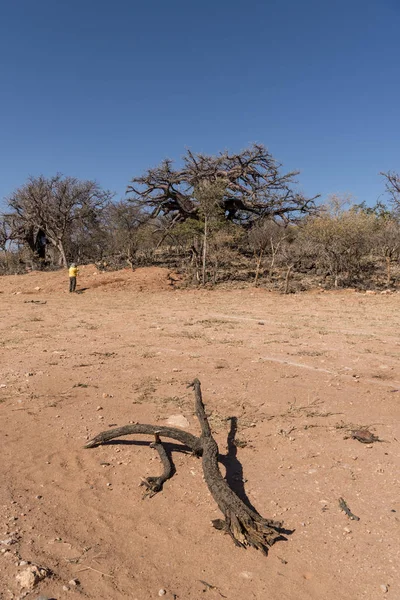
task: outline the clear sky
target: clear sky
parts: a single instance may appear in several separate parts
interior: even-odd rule
[[[300,188],[308,194],[351,193],[360,201],[375,202],[384,189],[379,170],[400,170],[400,0],[70,0],[1,0],[0,5],[0,200],[25,181],[28,175],[61,173],[94,180],[122,195],[131,177],[167,157],[179,159],[186,149],[213,154],[222,149],[239,150],[254,141],[264,143],[287,170],[300,169]]]

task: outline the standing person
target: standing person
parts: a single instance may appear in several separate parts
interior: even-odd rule
[[[70,283],[69,288],[69,292],[75,292],[76,288],[76,285],[77,275],[79,271],[75,264],[76,263],[71,263],[69,270],[69,277]]]

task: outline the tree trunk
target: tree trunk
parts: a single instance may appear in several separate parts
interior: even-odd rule
[[[284,293],[287,294],[289,293],[289,281],[291,272],[293,268],[293,265],[290,265],[288,268],[285,279],[285,282]]]
[[[259,276],[260,268],[264,250],[264,248],[263,247],[260,251],[260,252],[257,263],[255,277],[254,281],[254,285],[257,286],[257,284]]]
[[[391,259],[390,255],[387,255],[386,258],[387,279],[387,285],[390,285],[391,281]]]
[[[202,266],[202,284],[205,285],[206,279],[206,267],[207,247],[207,243],[208,227],[207,216],[205,216],[204,223],[204,232],[203,245]]]
[[[66,256],[63,244],[61,240],[59,240],[56,246],[60,253],[61,260],[61,264],[63,267],[67,267],[68,265]]]

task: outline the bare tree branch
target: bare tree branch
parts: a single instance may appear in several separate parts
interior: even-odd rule
[[[127,189],[128,198],[137,205],[151,210],[153,216],[172,213],[180,222],[190,218],[199,219],[199,204],[196,198],[195,189],[209,183],[224,182],[225,192],[220,202],[220,207],[227,219],[242,224],[260,217],[270,217],[284,222],[291,221],[316,210],[314,201],[318,196],[307,198],[302,194],[293,190],[298,172],[280,173],[281,166],[262,144],[256,144],[236,155],[223,152],[216,156],[196,154],[189,150],[183,158],[183,167],[179,170],[174,169],[171,159],[165,160],[158,166],[149,170],[141,176],[133,178]]]

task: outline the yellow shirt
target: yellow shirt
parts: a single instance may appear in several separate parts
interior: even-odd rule
[[[69,277],[76,277],[78,273],[78,268],[76,267],[70,267],[69,270]]]

